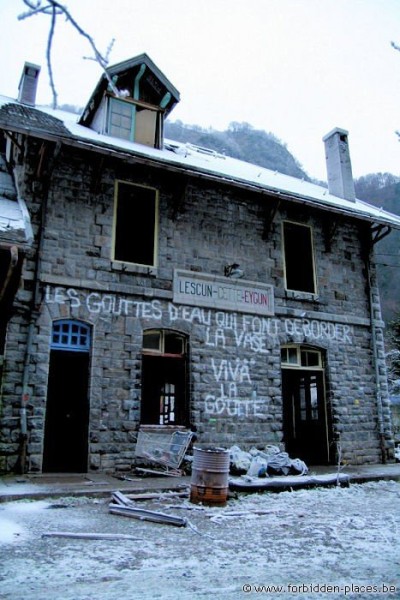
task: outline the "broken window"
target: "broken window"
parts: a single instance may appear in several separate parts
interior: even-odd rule
[[[124,182],[117,180],[116,189],[114,233],[114,245],[113,260],[148,266],[156,266],[156,260],[158,197],[157,190],[151,188]]]
[[[312,293],[316,293],[315,280],[315,271],[313,251],[312,232],[311,227],[291,222],[283,222],[284,258],[286,285],[286,289],[288,290]]]
[[[149,330],[143,334],[142,380],[141,424],[170,425],[184,425],[188,423],[186,370],[186,338],[181,334],[168,330]]]

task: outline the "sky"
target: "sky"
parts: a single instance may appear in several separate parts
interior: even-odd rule
[[[400,45],[400,0],[145,0],[60,0],[84,31],[93,38],[99,50],[105,54],[111,40],[115,40],[108,60],[111,65],[146,52],[179,92],[182,99],[170,115],[170,120],[218,130],[225,130],[231,122],[245,122],[256,128],[272,133],[282,141],[311,177],[327,180],[322,137],[337,126],[348,131],[354,177],[376,172],[389,172],[400,176],[400,142],[395,132],[400,129],[400,53],[391,46],[392,41]],[[52,98],[46,64],[46,50],[50,17],[40,13],[20,21],[17,17],[28,10],[22,0],[0,0],[0,94],[16,98],[22,70],[25,60],[42,66],[36,104],[51,104]],[[85,105],[101,74],[100,66],[89,58],[92,54],[89,44],[67,21],[58,18],[55,31],[52,53],[52,63],[59,104]],[[47,0],[30,0],[45,6]]]

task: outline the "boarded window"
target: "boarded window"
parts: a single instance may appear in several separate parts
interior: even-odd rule
[[[315,277],[312,236],[312,232],[311,227],[290,222],[284,222],[283,226],[284,238],[284,251],[285,265],[286,289],[296,291],[315,293]]]
[[[157,204],[157,190],[119,181],[116,185],[116,195],[114,256],[114,260],[154,267],[156,263]]]

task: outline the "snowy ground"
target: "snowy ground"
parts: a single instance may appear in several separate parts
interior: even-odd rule
[[[400,482],[384,481],[342,488],[325,488],[290,492],[243,495],[222,507],[199,507],[182,499],[140,503],[140,507],[161,511],[187,518],[191,524],[185,528],[140,521],[108,513],[108,500],[72,499],[27,502],[23,501],[0,504],[0,598],[6,600],[127,600],[144,599],[203,600],[240,599],[256,597],[291,599],[400,598]],[[42,537],[43,532],[128,533],[137,539],[115,541]]]

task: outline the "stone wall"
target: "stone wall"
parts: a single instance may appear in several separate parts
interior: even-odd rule
[[[193,179],[181,179],[157,170],[106,159],[99,172],[99,164],[89,153],[63,148],[55,163],[46,197],[46,186],[34,179],[34,168],[17,169],[21,189],[31,213],[36,236],[40,228],[42,202],[47,202],[39,262],[33,249],[25,264],[24,281],[17,298],[17,309],[8,330],[3,391],[2,467],[10,471],[18,458],[19,420],[25,352],[31,314],[32,346],[29,358],[28,461],[30,471],[41,471],[43,436],[52,321],[61,318],[81,319],[92,326],[93,338],[90,360],[90,396],[89,469],[128,470],[134,462],[134,447],[140,420],[142,334],[148,328],[172,328],[190,336],[190,420],[201,442],[231,447],[282,443],[282,402],[280,349],[282,344],[309,344],[322,350],[325,356],[327,400],[335,456],[339,447],[341,459],[352,463],[379,462],[381,456],[377,391],[382,402],[382,420],[387,448],[391,448],[390,424],[378,293],[373,276],[372,283],[378,362],[375,366],[371,335],[368,288],[365,277],[365,249],[366,227],[342,217],[335,218],[335,228],[330,227],[333,217],[304,207],[283,203],[276,215],[267,239],[262,239],[265,226],[265,204],[272,199]],[[159,188],[159,223],[158,266],[153,270],[112,262],[114,186],[116,178]],[[222,276],[225,264],[239,262],[247,280],[274,285],[275,315],[271,317],[174,304],[172,287],[174,268]],[[284,218],[313,226],[318,295],[285,292],[281,225]],[[31,313],[37,263],[39,282],[36,302]],[[37,149],[33,143],[27,155],[32,159]],[[379,391],[375,383],[379,373]]]

